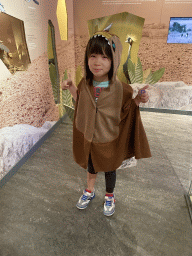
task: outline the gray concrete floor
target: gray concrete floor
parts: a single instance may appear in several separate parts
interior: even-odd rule
[[[94,256],[119,256],[123,255],[130,256],[192,256],[192,227],[184,197],[189,185],[189,178],[191,151],[191,131],[192,117],[157,113],[141,112],[143,122],[149,141],[153,158],[139,160],[137,166],[117,172],[117,181],[115,190],[116,198],[116,212],[112,217],[103,216],[103,206],[105,191],[103,173],[98,174],[96,185],[96,197],[85,210],[78,210],[75,205],[86,185],[86,171],[78,166],[74,161],[72,155],[72,125],[69,120],[59,126],[54,132],[34,154],[0,190],[0,256],[53,256],[57,255]]]

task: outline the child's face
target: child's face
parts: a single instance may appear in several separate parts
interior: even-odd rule
[[[89,58],[88,59],[88,65],[90,70],[93,74],[93,79],[96,81],[100,82],[104,81],[108,81],[108,74],[111,68],[111,60],[104,54],[93,54],[95,53],[91,54]]]

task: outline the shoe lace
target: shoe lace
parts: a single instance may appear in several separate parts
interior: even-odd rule
[[[112,201],[110,200],[106,200],[105,204],[107,205],[105,206],[111,206],[112,205]]]
[[[88,195],[87,197],[87,195],[83,195],[82,198],[82,200],[87,200]]]

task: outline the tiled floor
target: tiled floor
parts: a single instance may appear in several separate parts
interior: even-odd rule
[[[118,171],[115,193],[116,197],[116,213],[111,217],[103,216],[103,203],[105,191],[103,173],[98,174],[96,185],[96,197],[85,210],[78,210],[75,205],[86,184],[86,170],[80,168],[74,161],[72,155],[72,125],[69,120],[60,125],[38,150],[0,190],[0,256],[45,256],[65,255],[86,256],[90,255],[99,256],[134,256],[192,256],[192,228],[184,196],[189,184],[189,175],[191,152],[191,131],[192,117],[148,112],[141,112],[143,122],[149,141],[153,157],[149,159],[139,160],[136,167]]]
[[[154,137],[160,142],[162,149],[165,153],[181,183],[185,191],[188,191],[189,185],[189,181],[192,180],[192,116],[185,115],[165,114],[161,113],[157,113],[141,112],[143,123],[146,128],[149,131],[148,135]]]

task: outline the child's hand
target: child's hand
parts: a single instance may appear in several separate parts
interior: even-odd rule
[[[136,99],[134,99],[137,105],[138,107],[140,103],[144,103],[148,102],[149,98],[148,92],[145,90],[149,88],[149,85],[147,85],[145,86],[138,91],[138,95],[134,98]]]
[[[66,80],[62,81],[62,82],[61,86],[62,90],[66,90],[70,88],[68,87],[71,87],[73,84],[70,73],[69,75],[69,78]]]
[[[145,86],[139,90],[138,94],[141,102],[144,103],[148,102],[149,98],[148,92],[145,90],[149,88],[149,85],[147,85]]]

